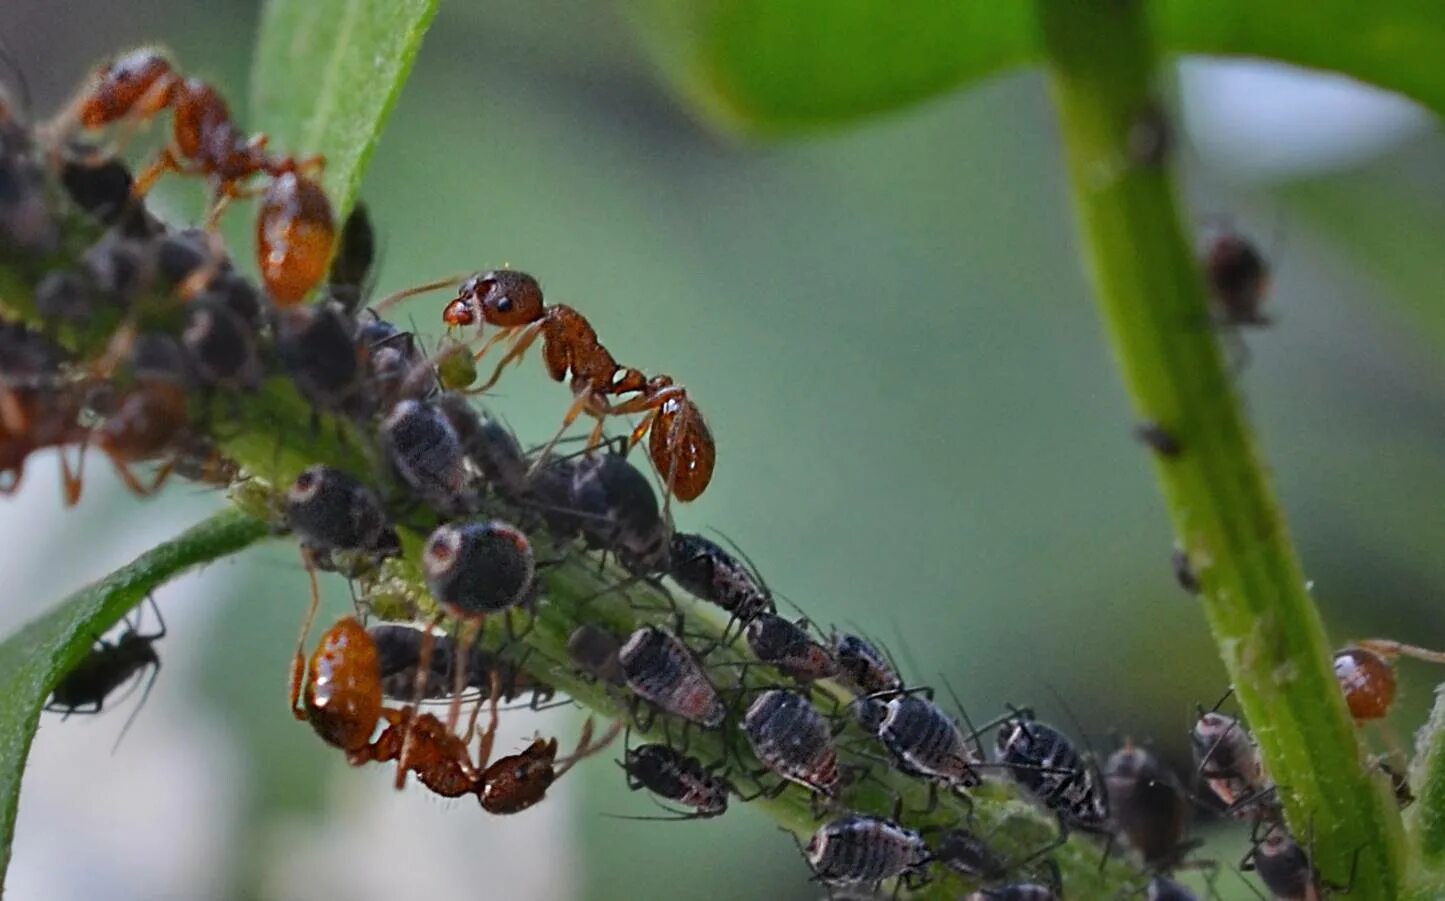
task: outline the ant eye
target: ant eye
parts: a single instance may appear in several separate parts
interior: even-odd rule
[[[503,294],[495,303],[495,308],[499,313],[506,314],[511,312],[513,308],[513,303],[510,295]]]

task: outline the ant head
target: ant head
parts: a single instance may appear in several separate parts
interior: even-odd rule
[[[444,322],[449,328],[475,325],[476,317],[474,310],[466,297],[458,297],[447,304],[443,311],[442,317]]]
[[[478,312],[487,323],[505,328],[523,326],[541,319],[545,310],[543,295],[538,282],[531,276],[522,272],[504,269],[492,271],[469,278],[461,285],[457,299],[447,306],[444,316],[448,324],[468,324],[462,322],[454,323],[447,315],[460,316],[453,308],[460,302],[469,308],[465,317],[473,320]]]
[[[140,48],[102,67],[96,74],[94,88],[81,107],[80,114],[81,123],[87,128],[99,128],[132,114],[147,115],[158,112],[169,98],[169,90],[155,91],[159,96],[150,96],[155,88],[167,79],[174,79],[174,71],[171,65],[156,48]],[[143,109],[134,108],[144,99],[147,103]]]

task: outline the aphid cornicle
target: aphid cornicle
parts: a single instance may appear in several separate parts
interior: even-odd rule
[[[760,694],[749,707],[744,717],[743,728],[755,755],[768,771],[824,797],[835,797],[842,783],[841,772],[831,729],[817,709],[802,695],[787,690],[769,690]]]
[[[976,767],[983,762],[979,749],[963,734],[955,721],[934,702],[916,694],[906,693],[885,699],[874,699],[878,705],[866,719],[875,725],[875,734],[904,772],[952,787],[970,788],[979,785],[981,780]]]
[[[812,639],[803,626],[771,613],[764,613],[752,619],[745,629],[745,639],[758,660],[773,666],[786,676],[800,682],[807,682],[835,676],[840,668],[829,648]]]
[[[1250,734],[1238,720],[1215,710],[1201,710],[1191,733],[1191,743],[1199,777],[1205,780],[1211,791],[1231,815],[1242,818],[1271,817],[1278,813],[1272,785]]]
[[[446,415],[435,405],[415,400],[404,400],[396,405],[380,424],[379,437],[383,454],[391,467],[421,500],[448,515],[465,515],[474,511],[478,502],[469,486],[469,469],[460,439]]]
[[[503,611],[528,601],[535,586],[536,563],[531,544],[524,533],[508,523],[495,520],[442,524],[427,539],[422,558],[423,573],[432,596],[456,619],[471,619]]]
[[[729,612],[739,621],[746,623],[762,613],[773,613],[776,609],[770,592],[753,571],[714,542],[700,535],[678,532],[672,535],[669,559],[669,575],[688,592]]]
[[[726,708],[714,685],[709,681],[693,651],[674,634],[663,627],[648,625],[635,630],[619,651],[619,661],[627,686],[638,696],[664,711],[707,728],[718,728],[726,717]]]
[[[1071,740],[1057,730],[1034,719],[1029,711],[1016,711],[1003,721],[995,738],[999,761],[1006,766],[1015,780],[1058,816],[1062,827],[1076,826],[1091,831],[1105,831],[1109,819],[1108,800],[1093,765],[1085,760]]]
[[[731,787],[726,779],[712,772],[699,761],[664,744],[646,744],[626,749],[620,765],[626,773],[627,785],[632,790],[642,789],[687,808],[687,812],[672,818],[679,819],[700,819],[718,816],[726,812]]]
[[[920,833],[883,818],[854,814],[830,821],[816,831],[805,848],[806,859],[817,880],[828,884],[876,886],[886,880],[901,877],[909,887],[916,887],[927,881],[927,866],[933,858]]]
[[[1124,746],[1109,756],[1104,767],[1104,778],[1114,824],[1151,870],[1171,869],[1192,846],[1183,841],[1190,814],[1190,804],[1176,776],[1149,750],[1126,741]]]
[[[73,713],[100,713],[105,701],[113,692],[147,669],[151,670],[140,699],[128,718],[116,740],[118,744],[144,705],[162,665],[154,645],[167,635],[166,626],[154,599],[149,598],[157,620],[158,632],[141,633],[139,616],[133,624],[127,616],[125,629],[113,643],[99,638],[95,645],[56,685],[46,706],[47,711],[63,713],[67,717]]]

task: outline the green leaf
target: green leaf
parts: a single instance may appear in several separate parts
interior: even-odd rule
[[[632,0],[629,9],[650,53],[676,89],[718,125],[733,131],[774,132],[814,128],[908,105],[998,71],[1025,63],[1037,55],[1033,9],[1017,0],[966,0],[962,2],[841,0]]]
[[[1334,71],[1409,96],[1441,115],[1445,115],[1445,72],[1438,63],[1445,46],[1445,11],[1437,0],[1376,0],[1364,3],[1353,0],[1286,0],[1262,3],[1257,0],[1158,0],[1150,9],[1161,43],[1174,52],[1260,57],[1318,69]]]
[[[323,184],[341,217],[351,208],[366,166],[413,63],[422,38],[437,9],[439,0],[268,0],[263,11],[252,76],[252,120],[269,131],[277,148],[298,154],[324,153],[327,163]]]
[[[267,524],[235,511],[225,511],[197,525],[171,541],[158,546],[111,575],[75,593],[50,612],[33,621],[0,645],[0,895],[4,887],[4,872],[8,868],[23,770],[42,708],[58,681],[90,650],[96,637],[110,629],[153,589],[185,571],[236,552],[268,535]]]
[[[674,88],[711,122],[729,131],[762,134],[810,130],[913,104],[1013,67],[1036,63],[1041,57],[1038,23],[1032,6],[1019,0],[958,0],[954,2],[843,0],[632,0],[628,7],[649,52]],[[1261,57],[1340,73],[1405,94],[1445,116],[1445,77],[1437,62],[1445,48],[1445,20],[1437,0],[1322,0],[1261,3],[1256,0],[1155,0],[1149,11],[1160,46],[1168,52]]]

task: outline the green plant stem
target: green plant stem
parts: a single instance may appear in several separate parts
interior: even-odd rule
[[[1354,729],[1333,676],[1330,648],[1216,341],[1201,280],[1185,234],[1167,167],[1130,156],[1130,133],[1158,104],[1154,92],[1156,62],[1142,0],[1037,0],[1050,80],[1061,123],[1075,210],[1096,299],[1136,414],[1174,434],[1182,450],[1175,456],[1156,455],[1156,468],[1175,527],[1204,589],[1203,602],[1217,644],[1296,834],[1310,837],[1324,878],[1344,885],[1356,852],[1358,867],[1353,898],[1391,898],[1397,895],[1402,864],[1401,831],[1395,806],[1364,770]]]
[[[1416,754],[1411,766],[1410,781],[1416,795],[1416,803],[1405,813],[1413,846],[1411,881],[1412,896],[1422,898],[1438,898],[1445,892],[1445,685],[1436,689],[1436,701],[1429,719],[1419,730],[1416,740]]]
[[[558,546],[539,524],[530,533],[539,559],[561,561],[541,569],[542,599],[534,619],[516,616],[509,630],[518,635],[516,660],[524,670],[576,700],[582,706],[609,719],[632,718],[627,693],[588,682],[569,662],[566,640],[584,622],[600,623],[623,638],[647,621],[671,625],[673,605],[685,615],[689,639],[699,646],[715,645],[725,626],[714,608],[686,597],[671,597],[657,585],[631,580],[626,572],[576,548]],[[353,425],[327,416],[318,427],[311,422],[311,411],[286,379],[275,375],[257,392],[219,398],[197,421],[209,422],[219,447],[257,477],[242,483],[234,498],[253,516],[264,519],[280,502],[267,482],[284,487],[304,466],[318,462],[340,466],[376,483],[380,470],[370,435]],[[988,782],[966,801],[943,792],[933,810],[924,784],[880,764],[882,751],[853,725],[839,739],[842,761],[870,774],[847,789],[829,817],[850,809],[888,817],[901,801],[907,826],[940,830],[966,823],[1009,859],[1021,861],[1052,838],[1055,820],[987,770]],[[436,611],[416,568],[426,526],[400,527],[405,556],[388,564],[379,578],[362,585],[362,598],[381,619],[429,617]],[[729,760],[741,791],[757,788],[746,774],[759,768],[734,715],[723,730],[705,731],[659,715],[649,730],[632,729],[634,741],[686,742],[689,753],[707,762]],[[1142,876],[1117,854],[1101,869],[1101,845],[1076,834],[1054,854],[1073,899],[1112,898],[1142,886]],[[788,684],[770,669],[757,665],[736,640],[707,654],[709,670],[739,715],[760,686]],[[775,798],[760,797],[748,803],[805,841],[819,825],[810,796],[792,785]],[[0,265],[0,309],[37,324],[31,290],[44,267]],[[103,320],[82,335],[60,335],[65,344],[85,359],[105,344]],[[971,886],[957,876],[941,873],[915,897],[952,898]],[[818,686],[815,697],[823,711],[849,716],[844,706],[852,697],[838,685]],[[501,644],[508,630],[504,617],[491,617],[484,635],[493,647]],[[536,518],[498,503],[486,513],[527,522]],[[84,222],[67,226],[81,234],[92,233]],[[298,592],[298,618],[305,595]]]
[[[131,563],[80,591],[5,641],[6,654],[0,655],[0,725],[0,800],[0,891],[9,860],[19,796],[18,783],[42,706],[61,678],[91,649],[96,636],[107,631],[152,590],[184,572],[242,550],[271,533],[267,524],[232,509],[215,515],[144,554]],[[16,648],[33,650],[23,655],[9,651]]]

